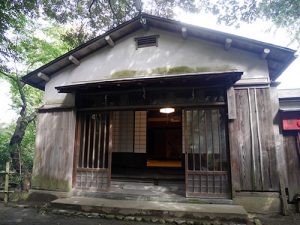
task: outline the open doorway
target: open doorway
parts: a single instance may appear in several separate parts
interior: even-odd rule
[[[168,115],[160,113],[158,108],[157,110],[140,111],[114,112],[112,124],[114,128],[113,136],[112,171],[112,183],[111,192],[133,196],[157,199],[183,198],[185,194],[185,179],[182,149],[182,127],[181,110],[176,111]]]
[[[179,169],[182,168],[182,131],[181,110],[175,110],[175,112],[167,114],[162,113],[158,110],[152,110],[148,111],[147,122],[147,167],[149,168],[153,167],[168,168],[175,168]]]

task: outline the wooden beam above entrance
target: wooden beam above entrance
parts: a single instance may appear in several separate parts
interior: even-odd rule
[[[136,88],[137,85],[144,87],[161,87],[188,86],[195,85],[199,87],[207,87],[212,86],[217,84],[224,86],[231,86],[242,77],[243,72],[232,71],[230,72],[213,72],[195,73],[181,74],[169,75],[153,76],[134,78],[113,79],[94,82],[86,82],[75,84],[66,85],[54,87],[61,93],[71,93],[81,91],[95,92],[111,90],[128,90],[128,88]]]

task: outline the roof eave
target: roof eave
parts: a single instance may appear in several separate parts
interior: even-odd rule
[[[34,83],[32,77],[37,75],[40,72],[51,71],[51,74],[46,74],[50,76],[71,65],[71,61],[67,61],[70,55],[82,54],[80,52],[86,52],[79,60],[100,49],[107,46],[107,44],[100,45],[92,50],[90,52],[88,48],[104,39],[105,36],[110,35],[114,35],[114,32],[119,31],[122,29],[128,29],[125,36],[142,27],[142,25],[138,22],[141,16],[149,20],[151,26],[155,25],[161,28],[163,27],[168,29],[173,32],[180,31],[181,27],[185,26],[196,34],[194,37],[205,40],[205,35],[199,35],[202,34],[207,34],[206,36],[208,40],[220,44],[227,38],[231,38],[235,40],[232,45],[233,48],[239,48],[245,51],[251,52],[251,48],[248,46],[252,46],[254,53],[260,53],[257,51],[261,51],[265,48],[273,49],[276,52],[281,54],[281,59],[278,60],[272,56],[272,49],[270,54],[267,58],[268,64],[273,60],[278,68],[272,69],[270,73],[270,79],[273,81],[277,79],[281,74],[295,59],[295,50],[247,38],[227,33],[184,23],[165,18],[155,16],[144,13],[124,23],[93,39],[70,51],[39,68],[31,72],[22,78],[24,82],[42,90],[44,90],[46,82],[40,79]],[[209,40],[209,37],[214,37],[214,39]],[[61,62],[61,66],[57,65]],[[283,62],[282,58],[286,59]],[[55,67],[59,67],[56,70]]]

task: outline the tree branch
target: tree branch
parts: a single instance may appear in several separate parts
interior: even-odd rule
[[[22,105],[21,106],[22,108],[20,113],[21,115],[24,114],[24,115],[26,114],[27,102],[25,94],[23,89],[23,85],[20,79],[17,78],[15,81],[17,85],[20,96],[22,101]]]
[[[91,4],[89,6],[89,12],[91,15],[91,9],[94,4],[96,1],[97,0],[92,0]]]
[[[31,115],[26,116],[26,121],[27,119],[28,125],[30,123],[36,118],[37,114],[37,110],[35,110],[35,111],[30,114]]]
[[[15,76],[5,72],[2,70],[0,70],[0,73],[10,79],[11,79],[16,82],[17,81],[17,77],[15,77]]]
[[[21,116],[25,116],[26,114],[27,102],[25,94],[23,89],[24,85],[20,79],[19,77],[18,79],[18,77],[11,74],[7,73],[2,70],[0,70],[0,73],[6,77],[14,81],[15,83],[16,81],[17,86],[22,102],[20,114]]]

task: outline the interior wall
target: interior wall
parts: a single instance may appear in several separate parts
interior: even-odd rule
[[[137,153],[146,153],[147,134],[147,112],[145,111],[135,111],[135,118],[134,137],[134,152]]]
[[[113,152],[125,152],[130,153],[134,152],[134,111],[115,111],[114,110],[112,119],[113,133],[112,137],[113,139]]]
[[[146,139],[147,129],[146,131],[147,123],[147,111],[115,111],[112,113],[113,139],[112,168],[120,168],[124,167],[129,168],[142,168],[146,167],[147,158],[146,151]]]

